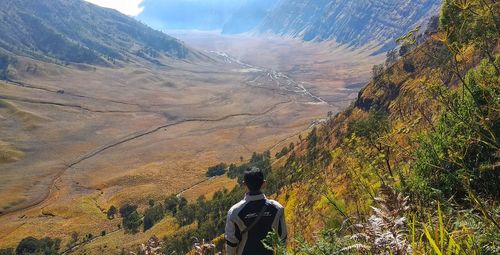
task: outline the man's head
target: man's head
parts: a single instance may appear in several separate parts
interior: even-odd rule
[[[265,181],[263,172],[259,169],[255,167],[252,168],[247,170],[244,174],[244,184],[246,185],[250,192],[256,192],[260,191]]]

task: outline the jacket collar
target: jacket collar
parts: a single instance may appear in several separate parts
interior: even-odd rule
[[[265,195],[262,193],[258,194],[254,194],[246,193],[245,196],[244,200],[247,201],[254,201],[267,199]]]

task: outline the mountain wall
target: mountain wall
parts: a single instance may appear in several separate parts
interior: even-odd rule
[[[385,44],[387,48],[393,45],[392,41],[432,15],[437,13],[442,0],[361,0],[357,1],[329,0],[283,0],[266,16],[256,30],[262,33],[271,33],[286,36],[301,38],[307,41],[317,40],[321,41],[334,40],[340,43],[356,46],[362,46],[370,43]]]

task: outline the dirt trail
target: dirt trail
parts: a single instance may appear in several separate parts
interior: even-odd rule
[[[242,113],[232,114],[213,119],[207,118],[194,118],[182,120],[176,122],[155,127],[149,130],[133,134],[127,137],[118,140],[109,144],[105,145],[78,158],[69,164],[55,175],[50,184],[48,189],[42,197],[30,204],[10,210],[4,211],[0,217],[2,217],[35,208],[43,203],[51,196],[55,189],[57,189],[56,184],[64,173],[68,170],[84,161],[94,157],[108,150],[120,145],[157,132],[164,129],[174,126],[192,122],[218,122],[226,120],[230,118],[249,116],[259,116],[264,115],[272,111],[281,105],[290,103],[293,101],[285,101],[277,103],[260,113]],[[1,95],[0,99],[3,98]]]
[[[75,104],[63,103],[46,101],[30,99],[23,98],[19,97],[9,96],[0,95],[0,99],[2,99],[12,101],[28,103],[35,104],[49,105],[53,106],[66,107],[78,109],[90,112],[97,113],[157,113],[159,112],[147,111],[135,111],[113,110],[98,110],[89,108],[81,105]]]
[[[38,90],[55,94],[61,95],[61,96],[81,98],[92,100],[112,103],[117,104],[132,106],[139,107],[156,107],[169,106],[172,104],[142,104],[127,102],[105,98],[93,97],[74,93],[62,90],[52,89],[40,86],[36,86],[28,83],[15,80],[6,80],[5,84],[34,90]]]

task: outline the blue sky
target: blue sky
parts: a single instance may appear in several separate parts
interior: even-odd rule
[[[127,15],[132,16],[136,16],[140,14],[143,10],[143,7],[140,6],[143,1],[144,0],[85,0],[87,1],[95,4],[101,6],[115,9]]]

